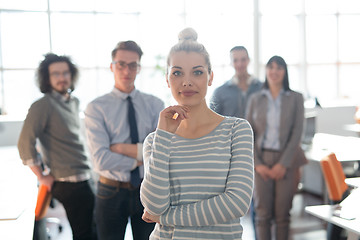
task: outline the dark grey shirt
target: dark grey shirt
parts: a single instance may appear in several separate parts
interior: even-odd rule
[[[51,175],[56,179],[65,178],[70,176],[86,174],[90,171],[89,163],[85,151],[80,130],[79,107],[79,102],[77,98],[71,96],[68,101],[64,101],[56,96],[56,93],[47,93],[43,97],[32,104],[24,123],[18,142],[18,147],[20,156],[25,165],[29,159],[37,159],[36,141],[39,139],[43,162],[50,168]]]
[[[221,86],[216,89],[215,90],[210,103],[210,108],[216,112],[224,116],[231,116],[241,118],[245,118],[245,115],[247,102],[250,96],[261,89],[264,84],[257,79],[253,78],[252,77],[248,90],[244,93],[237,85],[233,79],[228,80]]]

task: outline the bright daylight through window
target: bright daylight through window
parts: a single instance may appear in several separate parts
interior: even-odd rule
[[[113,79],[110,73],[111,51],[118,41],[131,39],[139,43],[143,50],[142,70],[136,81],[136,85],[140,90],[154,94],[163,99],[166,104],[171,104],[164,76],[166,56],[170,48],[177,40],[174,36],[186,26],[192,26],[200,35],[199,41],[205,44],[211,56],[214,73],[214,84],[209,90],[208,98],[216,87],[232,77],[233,71],[230,66],[229,51],[234,45],[243,45],[250,51],[250,72],[264,81],[265,64],[272,55],[281,55],[289,65],[290,86],[295,90],[302,92],[305,98],[317,97],[322,104],[329,104],[343,99],[359,106],[360,72],[360,33],[354,27],[360,25],[360,1],[354,0],[270,0],[237,0],[215,1],[199,0],[195,1],[183,0],[170,1],[166,0],[138,0],[130,1],[108,0],[1,0],[0,5],[0,107],[2,113],[23,119],[31,103],[42,95],[34,82],[35,69],[46,52],[69,55],[80,68],[80,76],[79,83],[74,93],[80,100],[82,110],[94,98],[110,91],[113,86]]]

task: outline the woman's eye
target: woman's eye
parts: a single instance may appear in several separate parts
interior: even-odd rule
[[[180,76],[181,74],[181,72],[179,71],[174,71],[172,74],[175,76]]]
[[[194,70],[194,75],[202,75],[203,73],[204,72],[200,70],[196,70],[195,72]]]

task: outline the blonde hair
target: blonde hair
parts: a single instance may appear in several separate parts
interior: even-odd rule
[[[167,71],[168,73],[168,68],[170,64],[170,59],[174,53],[180,52],[183,51],[188,52],[186,53],[193,52],[198,53],[203,56],[208,67],[208,71],[209,75],[212,71],[212,70],[209,53],[207,51],[203,45],[197,42],[198,33],[192,28],[185,28],[178,34],[178,38],[179,42],[171,48],[171,49],[168,55],[167,62]]]

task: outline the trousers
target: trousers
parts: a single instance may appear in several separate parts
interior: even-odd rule
[[[142,220],[143,207],[140,201],[140,187],[133,189],[116,187],[97,182],[97,188],[95,213],[99,239],[114,240],[124,239],[126,228],[129,218],[130,218],[133,235],[133,240],[148,240],[151,233],[155,225],[154,223],[147,223]]]
[[[288,240],[290,219],[290,209],[291,211],[293,197],[295,193],[295,185],[297,182],[297,169],[288,168],[283,179],[279,180],[275,180],[271,179],[265,180],[257,173],[255,175],[254,202],[256,214],[255,220],[256,224],[256,235],[258,240],[271,240],[272,236],[271,227],[274,222],[275,226],[275,235],[277,240]],[[281,154],[280,152],[263,151],[263,155],[262,155],[264,163],[269,167],[271,167],[279,161]]]
[[[96,239],[96,232],[94,222],[94,205],[95,197],[92,189],[90,185],[90,181],[76,182],[77,183],[69,182],[61,182],[55,181],[52,187],[52,196],[63,204],[68,219],[71,227],[74,240],[83,240]]]

